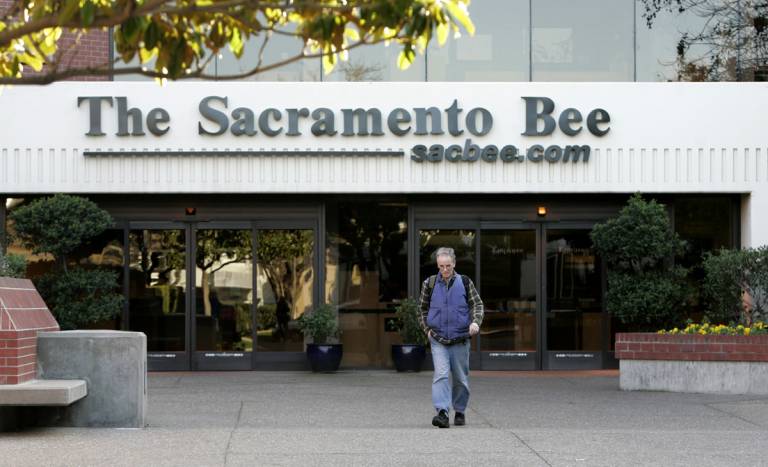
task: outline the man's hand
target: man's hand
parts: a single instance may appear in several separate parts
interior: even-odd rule
[[[470,336],[474,336],[478,334],[480,329],[478,324],[473,322],[470,326],[469,328],[469,332]]]

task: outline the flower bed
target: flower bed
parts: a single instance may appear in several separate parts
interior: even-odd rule
[[[618,333],[616,339],[616,356],[620,361],[620,388],[626,390],[659,390],[679,392],[693,392],[735,394],[768,394],[768,334],[751,335],[751,330],[742,335],[727,335],[723,329],[719,329],[717,334],[698,333]]]

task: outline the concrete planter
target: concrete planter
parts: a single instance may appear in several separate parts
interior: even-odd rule
[[[620,361],[620,386],[622,390],[651,390],[679,392],[768,395],[768,335],[747,336],[697,335],[664,335],[653,333],[619,333],[616,337],[616,356]]]

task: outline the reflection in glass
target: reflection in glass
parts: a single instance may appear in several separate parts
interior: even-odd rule
[[[124,230],[110,229],[91,239],[81,245],[67,257],[71,263],[85,269],[93,269],[108,270],[114,272],[117,278],[114,291],[123,296],[124,260]],[[108,322],[99,322],[94,325],[101,329],[121,329],[122,313]]]
[[[419,231],[420,243],[420,283],[432,275],[438,274],[435,253],[439,247],[450,247],[454,249],[456,256],[456,263],[455,272],[467,276],[475,282],[475,267],[476,261],[475,246],[476,230],[458,230],[432,229]]]
[[[488,230],[481,232],[481,293],[485,307],[485,315],[481,332],[481,350],[505,350],[536,351],[536,234],[535,230],[504,231]]]
[[[549,350],[586,350],[595,351],[601,349],[602,295],[601,265],[594,251],[588,230],[548,230],[546,247],[547,319],[547,345]]]
[[[180,230],[131,230],[129,234],[129,324],[132,331],[144,332],[147,336],[148,351],[185,351],[185,303],[186,291],[185,268],[185,231]]]
[[[311,310],[313,305],[313,291],[314,271],[313,264],[314,230],[286,229],[284,230],[260,230],[257,234],[257,349],[261,351],[303,351],[303,335],[298,328],[296,320],[303,314]]]
[[[674,227],[676,232],[686,243],[686,248],[682,258],[678,258],[678,263],[689,269],[687,278],[693,292],[692,296],[691,307],[688,311],[694,321],[702,316],[704,310],[701,301],[705,274],[702,264],[703,255],[708,252],[713,252],[722,248],[732,248],[736,246],[734,240],[734,207],[732,198],[725,196],[705,196],[689,197],[677,197],[674,202]]]
[[[672,12],[662,9],[655,17],[650,28],[643,16],[644,10],[643,4],[638,0],[637,15],[637,36],[636,40],[637,58],[637,81],[675,81],[679,79],[688,80],[681,75],[680,62],[678,58],[678,48],[681,38],[698,34],[706,26],[707,18],[698,16],[689,9],[682,13]],[[709,47],[699,44],[686,48],[685,55],[694,63],[702,57],[706,57]]]
[[[476,35],[464,37],[457,40],[449,39],[443,46],[439,46],[436,40],[431,41],[428,57],[428,81],[527,81],[529,77],[529,0],[486,0],[482,2],[473,2],[470,8],[471,18],[476,27]],[[498,14],[503,11],[510,14]]]
[[[583,0],[576,2],[569,0],[550,0],[546,2],[532,2],[533,33],[532,55],[533,81],[632,81],[634,73],[633,54],[633,0]]]
[[[385,320],[394,316],[393,307],[407,295],[407,203],[390,200],[385,202],[352,202],[348,201],[330,202],[326,204],[327,247],[326,252],[326,295],[330,303],[339,304],[339,320],[344,348],[343,366],[348,367],[384,367],[390,365],[391,344],[398,338],[397,332],[386,332]]]
[[[196,286],[195,290],[196,344],[197,350],[214,351],[236,350],[241,351],[253,351],[252,324],[253,283],[252,242],[250,230],[218,229],[218,230],[196,230]]]
[[[397,67],[397,57],[402,49],[400,45],[393,42],[388,46],[382,43],[368,46],[359,47],[350,51],[348,60],[337,63],[332,73],[323,76],[323,81],[345,81],[350,82],[373,81],[425,81],[425,59],[423,54],[417,52],[414,61],[408,69],[402,70]]]
[[[326,265],[326,286],[330,303],[338,303],[341,312],[352,309],[382,310],[389,308],[407,295],[407,205],[403,203],[357,202],[342,202],[327,205],[327,223],[328,249]]]
[[[228,76],[240,74],[247,72],[259,64],[260,49],[264,41],[264,34],[260,36],[251,38],[246,41],[243,54],[239,59],[227,48],[221,51],[217,57],[214,66],[210,67],[209,73],[219,76]],[[310,58],[296,61],[276,68],[255,74],[243,79],[253,81],[320,81],[321,63],[320,58]],[[303,39],[279,34],[272,34],[269,39],[263,51],[261,66],[268,66],[294,57],[300,54],[304,48]]]

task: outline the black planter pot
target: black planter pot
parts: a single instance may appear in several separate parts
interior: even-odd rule
[[[420,372],[426,355],[426,348],[424,345],[412,344],[401,344],[403,345],[392,344],[392,357],[395,367],[398,372]]]
[[[307,344],[306,352],[311,368],[313,372],[334,372],[338,370],[342,358],[343,352],[342,344]]]

